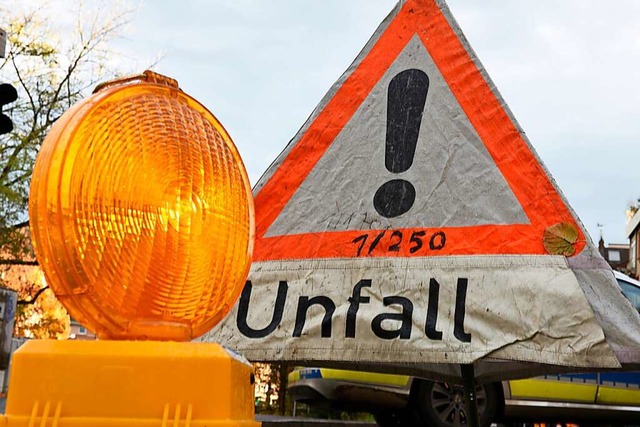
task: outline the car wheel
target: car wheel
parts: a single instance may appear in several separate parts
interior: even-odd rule
[[[409,410],[405,409],[406,410],[387,410],[373,413],[373,416],[376,422],[379,427],[415,427],[417,423],[416,417],[415,419]]]
[[[421,381],[418,386],[416,403],[424,425],[443,427],[451,427],[463,425],[467,425],[467,413],[464,401],[463,387],[446,383],[426,381]],[[478,385],[476,389],[476,397],[480,427],[489,426],[496,418],[498,410],[498,393],[493,385]]]

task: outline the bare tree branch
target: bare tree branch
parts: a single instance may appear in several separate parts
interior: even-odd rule
[[[39,265],[38,261],[33,261],[17,259],[0,259],[0,265],[14,265],[33,266],[37,266]]]
[[[29,300],[18,300],[17,303],[19,305],[31,305],[35,304],[39,296],[43,293],[48,289],[49,289],[49,286],[45,286],[44,288],[39,289],[33,297]]]
[[[42,274],[34,257],[28,226],[28,210],[29,182],[36,156],[53,124],[65,111],[91,91],[99,81],[110,79],[133,70],[115,70],[113,58],[120,56],[108,45],[131,19],[134,9],[128,9],[129,2],[118,5],[111,3],[107,5],[95,3],[80,4],[76,12],[77,24],[52,17],[58,10],[44,2],[32,3],[21,0],[2,0],[0,6],[0,14],[7,23],[8,47],[6,58],[0,61],[0,70],[3,80],[13,84],[18,91],[18,99],[7,107],[14,124],[14,131],[0,139],[0,254],[1,282],[19,292],[22,321],[16,319],[16,331],[45,338],[51,331],[64,332],[60,318],[63,309],[35,303],[45,290]],[[26,319],[39,319],[36,323]],[[77,5],[80,0],[71,0]]]
[[[16,230],[24,228],[29,226],[29,221],[24,221],[19,223],[9,226],[11,227],[4,227],[0,228],[0,230]]]

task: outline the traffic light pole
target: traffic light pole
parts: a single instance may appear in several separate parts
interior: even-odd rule
[[[0,58],[5,58],[6,48],[6,31],[1,28],[0,29]]]

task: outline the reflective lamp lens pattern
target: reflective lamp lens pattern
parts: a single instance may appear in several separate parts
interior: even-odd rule
[[[229,136],[212,114],[194,100],[175,88],[145,83],[106,89],[78,104],[60,118],[46,139],[36,162],[31,187],[30,216],[36,252],[51,288],[73,317],[103,338],[188,340],[204,334],[228,312],[242,289],[248,272],[253,241],[253,205],[249,183],[239,155]]]

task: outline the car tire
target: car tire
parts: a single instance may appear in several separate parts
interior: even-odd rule
[[[417,387],[416,399],[412,402],[416,405],[424,426],[451,427],[462,425],[467,425],[466,410],[464,403],[464,395],[462,386],[439,382],[425,381],[420,381]],[[476,397],[480,427],[488,427],[497,418],[499,405],[499,395],[494,385],[489,384],[476,386]]]
[[[400,409],[396,410],[387,410],[373,413],[373,416],[376,422],[379,427],[415,427],[417,424],[417,420],[408,409]]]

